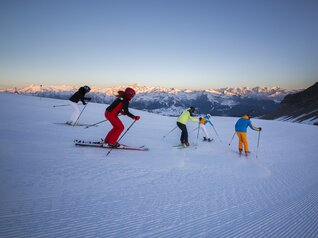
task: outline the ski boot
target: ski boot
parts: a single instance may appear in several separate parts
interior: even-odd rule
[[[121,145],[117,142],[114,144],[110,144],[108,143],[109,146],[113,148],[119,148]]]

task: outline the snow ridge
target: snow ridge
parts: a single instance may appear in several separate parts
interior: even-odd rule
[[[196,90],[181,89],[160,87],[142,86],[136,84],[132,85],[124,85],[110,88],[94,87],[93,85],[89,96],[93,98],[92,102],[103,103],[111,103],[119,90],[124,90],[127,86],[136,89],[137,95],[132,102],[131,106],[134,108],[164,115],[176,116],[186,107],[195,106],[200,113],[208,113],[220,116],[238,116],[245,112],[254,111],[254,116],[260,116],[277,108],[279,102],[289,91],[276,87],[269,88],[265,87],[258,87],[250,88],[246,87],[238,88],[224,88],[218,89]],[[23,88],[19,88],[3,89],[2,92],[13,92],[30,95],[62,99],[67,99],[80,87],[74,86],[47,86],[31,85]]]
[[[276,86],[272,87],[256,87],[252,88],[248,87],[234,88],[229,87],[217,89],[195,90],[183,89],[171,88],[156,86],[143,86],[136,84],[132,85],[124,85],[113,87],[101,87],[91,86],[91,92],[96,93],[104,94],[108,96],[112,96],[116,95],[119,90],[123,90],[127,87],[131,87],[135,89],[138,94],[180,94],[180,93],[192,95],[196,93],[203,93],[210,94],[214,96],[224,95],[227,96],[237,96],[254,98],[265,99],[263,98],[281,101],[284,96],[290,93],[296,92],[299,90],[287,90]],[[35,94],[53,92],[64,92],[75,91],[80,87],[78,86],[63,85],[55,86],[29,85],[24,87],[18,88],[14,88],[0,89],[0,92],[13,92],[17,91],[23,94]]]

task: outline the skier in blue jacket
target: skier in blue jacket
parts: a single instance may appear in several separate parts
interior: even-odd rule
[[[243,147],[244,144],[244,151],[247,156],[249,152],[248,148],[247,135],[247,127],[249,127],[253,130],[257,131],[261,131],[262,129],[263,128],[259,127],[260,128],[253,126],[248,115],[244,115],[236,122],[235,126],[235,130],[239,139],[239,145],[238,143],[239,149],[239,153],[242,153]]]

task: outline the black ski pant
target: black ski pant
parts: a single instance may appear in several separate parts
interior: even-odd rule
[[[188,143],[188,133],[186,125],[179,122],[177,122],[177,126],[181,129],[182,133],[181,131],[181,135],[180,139],[181,143]]]

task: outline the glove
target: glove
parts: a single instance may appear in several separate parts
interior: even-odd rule
[[[135,120],[139,120],[140,118],[140,116],[134,116],[133,120],[134,119]]]
[[[86,105],[88,103],[84,102],[83,101],[83,105]]]
[[[92,98],[86,98],[87,101],[91,101]]]
[[[263,130],[261,129],[263,128],[259,127],[259,131]]]

